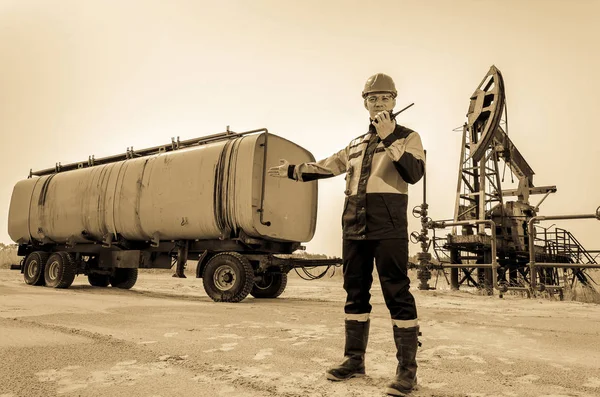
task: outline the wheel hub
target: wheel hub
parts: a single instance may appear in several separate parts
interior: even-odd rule
[[[219,290],[224,291],[230,290],[234,285],[237,279],[234,269],[228,265],[223,265],[218,267],[214,273],[213,280],[215,285]]]
[[[38,272],[39,264],[36,260],[32,260],[27,268],[27,275],[30,279],[31,278],[35,277],[36,273]]]
[[[274,280],[274,276],[271,274],[266,273],[258,280],[255,283],[255,287],[259,289],[267,289],[273,284]]]
[[[59,265],[58,261],[53,261],[50,265],[49,264],[48,275],[51,280],[55,280],[58,276]]]

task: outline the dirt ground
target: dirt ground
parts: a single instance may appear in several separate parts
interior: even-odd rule
[[[364,397],[381,396],[395,369],[391,324],[379,287],[374,285],[371,334],[367,355],[367,377],[338,383],[327,381],[324,376],[325,369],[341,360],[343,345],[343,291],[340,277],[307,282],[294,276],[279,299],[260,300],[249,297],[239,304],[213,303],[204,292],[201,279],[172,279],[170,271],[142,271],[133,290],[91,287],[81,275],[70,289],[61,290],[25,285],[18,271],[0,270],[0,397],[33,396],[125,396],[130,397],[213,396],[357,396]],[[419,291],[413,287],[419,310],[423,344],[418,353],[420,387],[413,396],[600,396],[600,305],[508,296],[503,298],[480,296],[471,291]]]

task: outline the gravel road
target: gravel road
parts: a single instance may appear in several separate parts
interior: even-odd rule
[[[135,287],[131,290],[91,287],[85,277],[79,276],[71,288],[63,290],[25,285],[18,271],[0,270],[0,397],[63,396],[124,396],[129,397],[214,396],[311,396],[384,396],[383,391],[395,368],[391,323],[378,286],[374,286],[371,334],[367,356],[367,377],[338,383],[328,382],[324,376],[325,369],[341,360],[343,345],[343,292],[340,278],[306,281],[291,277],[285,293],[278,299],[261,300],[250,297],[238,304],[214,303],[204,294],[201,279],[173,279],[169,271],[142,271]],[[419,291],[413,288],[419,310],[423,344],[418,353],[420,387],[413,396],[600,396],[600,305],[508,296],[503,298],[480,296],[472,291]]]

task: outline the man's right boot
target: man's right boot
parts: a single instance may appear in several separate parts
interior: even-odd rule
[[[349,379],[353,377],[360,377],[365,375],[365,367],[364,363],[369,331],[370,319],[364,322],[353,320],[345,320],[345,339],[344,360],[340,365],[327,370],[327,379],[334,381],[339,381]]]

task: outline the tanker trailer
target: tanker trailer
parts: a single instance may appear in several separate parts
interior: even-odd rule
[[[265,171],[283,157],[297,163],[315,160],[310,152],[294,143],[262,129],[240,133],[226,132],[184,141],[172,140],[170,144],[136,151],[129,147],[125,154],[96,159],[91,155],[86,162],[73,163],[31,173],[28,178],[17,183],[13,191],[9,210],[8,233],[18,245],[18,255],[23,257],[20,268],[26,284],[68,289],[77,274],[86,275],[91,286],[129,289],[136,283],[139,268],[177,268],[174,276],[185,277],[184,270],[188,259],[198,260],[195,277],[202,278],[206,293],[215,301],[240,302],[250,293],[257,298],[275,298],[285,290],[288,271],[297,267],[339,265],[340,259],[302,260],[288,256],[313,237],[316,225],[317,199],[317,182],[297,183],[292,180],[268,177]]]

